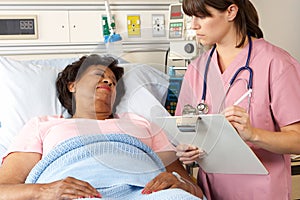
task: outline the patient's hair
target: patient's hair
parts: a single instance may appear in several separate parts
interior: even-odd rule
[[[212,17],[212,15],[206,6],[209,6],[222,12],[226,11],[229,6],[233,4],[237,5],[239,9],[237,15],[234,20],[235,25],[237,29],[237,34],[242,34],[242,38],[241,41],[238,41],[237,47],[241,47],[243,45],[248,34],[251,36],[258,38],[263,38],[263,33],[259,26],[259,19],[258,14],[255,8],[252,3],[248,0],[184,0],[182,5],[184,13],[190,16],[194,16],[202,18],[205,17]]]
[[[108,67],[113,73],[115,76],[117,81],[122,77],[124,73],[124,69],[123,68],[118,66],[118,60],[114,59],[113,57],[105,56],[101,56],[94,54],[93,54],[89,56],[84,56],[79,59],[71,64],[67,65],[65,69],[61,72],[58,75],[56,82],[56,89],[58,94],[58,98],[62,105],[67,109],[69,114],[73,116],[75,112],[76,103],[71,93],[68,88],[69,84],[77,79],[79,79],[83,73],[84,72],[91,66],[94,65],[100,65]]]

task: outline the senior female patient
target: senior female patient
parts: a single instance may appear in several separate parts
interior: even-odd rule
[[[59,75],[56,83],[59,99],[62,104],[68,111],[72,117],[67,119],[59,116],[52,116],[38,117],[31,120],[26,124],[8,151],[0,169],[0,199],[10,200],[11,199],[17,200],[36,199],[42,200],[47,199],[73,199],[87,197],[102,197],[102,194],[98,191],[89,183],[84,180],[80,180],[73,177],[68,177],[48,183],[32,184],[24,184],[27,177],[30,172],[38,162],[48,154],[59,143],[78,135],[93,134],[97,130],[100,134],[113,133],[124,133],[138,138],[156,152],[161,157],[163,162],[166,166],[166,171],[158,174],[155,178],[148,182],[142,191],[140,192],[142,196],[169,188],[180,188],[188,192],[186,195],[196,199],[196,197],[202,197],[202,191],[192,180],[188,175],[180,163],[176,158],[174,148],[169,142],[163,132],[156,129],[146,120],[138,116],[131,114],[125,114],[115,119],[112,113],[112,107],[114,103],[116,95],[116,87],[117,81],[123,76],[123,68],[117,66],[117,60],[110,57],[101,57],[97,55],[91,55],[87,57],[85,56],[79,60],[67,66]],[[103,176],[110,176],[108,173]]]

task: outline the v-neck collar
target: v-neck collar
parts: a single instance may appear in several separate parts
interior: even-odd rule
[[[235,72],[241,67],[245,66],[248,54],[248,49],[249,44],[247,44],[237,55],[224,72],[222,74],[218,63],[217,57],[218,59],[218,54],[216,49],[215,52],[214,52],[211,60],[212,66],[216,66],[217,68],[217,70],[216,71],[220,74],[218,75],[222,78],[224,85],[229,85],[229,83]],[[250,60],[251,62],[251,57]],[[253,40],[252,42],[254,42]]]

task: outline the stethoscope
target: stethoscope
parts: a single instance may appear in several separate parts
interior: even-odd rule
[[[245,66],[239,68],[235,73],[231,79],[229,83],[229,86],[225,95],[225,97],[239,74],[241,71],[245,70],[249,71],[249,76],[247,86],[248,91],[235,102],[234,105],[236,105],[237,104],[247,96],[250,98],[252,91],[253,72],[252,68],[250,68],[249,64],[251,55],[252,47],[252,40],[250,35],[248,35],[249,45],[247,58]],[[209,110],[207,103],[205,103],[207,90],[207,77],[208,71],[212,56],[216,48],[216,45],[214,45],[209,55],[208,59],[206,63],[204,74],[203,86],[201,102],[198,104],[196,108],[198,112],[198,114],[207,114]],[[250,106],[250,102],[249,100],[249,104]]]

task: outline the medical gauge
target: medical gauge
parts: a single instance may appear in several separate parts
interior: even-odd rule
[[[195,32],[191,27],[191,19],[193,19],[189,16],[185,15],[182,9],[182,4],[170,4],[169,9],[169,31],[168,38],[170,41],[170,48],[169,59],[180,60],[189,60],[197,56],[198,54],[198,46],[194,36],[196,36]]]
[[[170,8],[170,15],[169,32],[169,38],[173,39],[176,38],[182,38],[184,33],[184,15],[182,12],[181,8],[181,4],[177,4],[173,5],[171,3]]]
[[[248,35],[249,45],[247,58],[245,66],[239,68],[235,73],[231,79],[229,83],[229,87],[226,92],[225,97],[239,74],[241,72],[246,69],[249,73],[249,75],[247,87],[248,91],[237,101],[239,101],[245,97],[245,95],[248,95],[249,99],[251,97],[252,89],[253,72],[252,68],[250,68],[249,64],[251,55],[252,47],[252,40],[250,35]],[[207,103],[205,103],[207,90],[207,75],[212,56],[216,48],[216,45],[214,45],[209,55],[208,59],[206,63],[204,75],[203,86],[201,102],[198,104],[196,108],[197,108],[199,114],[207,114],[209,110]]]
[[[0,39],[5,39],[3,40],[10,39],[36,39],[38,38],[37,25],[37,16],[33,15],[24,16],[22,15],[0,15]]]

